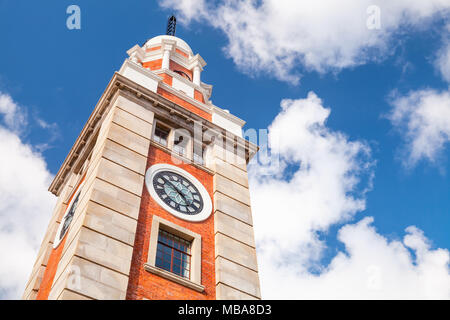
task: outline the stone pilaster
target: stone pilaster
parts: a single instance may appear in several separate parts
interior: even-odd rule
[[[125,299],[131,262],[138,215],[144,183],[145,168],[152,130],[153,116],[152,112],[118,94],[111,102],[111,107],[105,116],[90,158],[85,180],[77,211],[65,240],[65,244],[55,276],[50,294],[48,299]]]
[[[53,242],[62,217],[68,204],[69,196],[72,191],[78,175],[72,174],[57,200],[54,208],[53,213],[39,251],[38,252],[35,263],[32,270],[23,295],[21,299],[28,300],[33,300],[36,298],[50,255],[53,248]]]
[[[245,159],[239,156],[239,152],[233,153],[234,147],[224,148],[218,145],[214,145],[212,155],[211,164],[214,171],[214,210],[215,232],[215,255],[216,277],[216,299],[260,299],[261,297],[253,228],[253,223],[250,204],[250,197]]]

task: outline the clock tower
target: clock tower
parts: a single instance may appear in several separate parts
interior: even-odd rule
[[[257,146],[242,138],[244,121],[210,102],[212,86],[200,81],[206,62],[199,54],[195,54],[187,43],[174,35],[175,29],[174,18],[170,19],[167,35],[158,36],[128,50],[128,58],[113,76],[49,188],[58,200],[22,299],[261,299],[247,173],[247,164],[257,151]]]

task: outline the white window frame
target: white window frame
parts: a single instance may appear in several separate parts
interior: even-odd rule
[[[193,145],[191,135],[190,133],[189,136],[183,136],[188,140],[185,147],[185,154],[180,154],[174,150],[175,134],[176,130],[185,130],[189,132],[186,128],[175,128],[160,121],[155,119],[153,125],[152,134],[152,138],[151,140],[160,145],[170,150],[175,155],[179,157],[186,158],[192,160],[193,158]],[[157,126],[161,127],[169,131],[167,139],[167,143],[168,144],[164,145],[155,140],[155,132]]]
[[[167,148],[169,148],[169,146],[173,130],[173,128],[157,120],[156,119],[153,126],[152,135],[152,140],[161,145]],[[155,140],[156,134],[155,136],[156,130],[156,129],[158,126],[163,128],[167,130],[168,131],[167,142],[166,140],[166,145],[161,144],[160,142]]]

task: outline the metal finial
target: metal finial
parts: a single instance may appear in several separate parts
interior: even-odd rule
[[[167,28],[166,34],[168,35],[175,36],[176,28],[176,17],[173,15],[168,19]]]

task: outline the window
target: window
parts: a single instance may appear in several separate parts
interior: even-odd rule
[[[153,139],[162,145],[167,146],[167,143],[170,130],[164,127],[163,127],[157,123],[156,125]]]
[[[191,247],[191,243],[183,239],[163,230],[159,230],[158,241],[155,266],[164,269],[184,278],[190,278],[190,261],[191,257],[190,253]]]
[[[155,119],[153,127],[154,127],[153,137],[152,140],[158,144],[170,149],[173,156],[186,158],[190,159],[193,163],[204,166],[206,162],[206,146],[200,141],[194,141],[192,132],[182,127],[171,127],[174,125],[160,122],[159,120]]]
[[[190,76],[186,73],[180,70],[173,70],[173,71],[181,76],[186,79],[190,81],[192,81]]]
[[[144,269],[149,272],[202,293],[205,289],[201,282],[201,253],[202,239],[200,235],[158,216],[154,215],[152,218],[152,222],[148,255],[148,261],[144,265]]]

